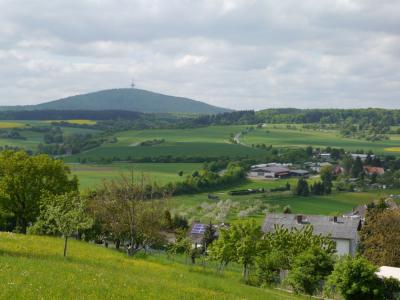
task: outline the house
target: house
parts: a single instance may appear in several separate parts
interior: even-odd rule
[[[369,175],[375,175],[373,174],[379,175],[383,175],[385,172],[384,168],[380,167],[364,166],[364,172]]]
[[[359,235],[358,233],[361,228],[361,221],[360,217],[337,217],[309,215],[283,214],[267,213],[262,229],[265,232],[273,232],[276,226],[291,229],[300,229],[305,226],[310,225],[313,227],[313,232],[318,235],[330,236],[336,243],[336,250],[338,255],[348,255],[346,254],[354,255],[359,241]]]
[[[338,165],[337,165],[333,167],[333,172],[335,175],[339,175],[345,172],[344,168]]]
[[[380,267],[378,272],[376,272],[376,275],[380,278],[392,278],[396,279],[400,281],[400,268],[385,266],[381,266],[383,267]]]
[[[206,229],[209,224],[206,224],[198,222],[194,222],[190,228],[188,236],[192,241],[194,248],[196,248],[202,244],[203,239]],[[230,225],[224,224],[226,223],[222,223],[218,225],[214,224],[212,226],[214,227],[215,231],[215,236],[218,237],[220,228],[226,228]]]
[[[249,177],[260,178],[273,178],[271,179],[278,178],[282,178],[287,177],[290,175],[290,171],[287,167],[277,166],[267,166],[263,167],[260,167],[252,168],[249,173],[248,175]]]
[[[320,159],[325,160],[329,160],[331,158],[331,154],[329,153],[320,153],[319,156]]]
[[[363,162],[364,161],[368,158],[369,155],[372,159],[373,157],[374,159],[375,155],[361,154],[359,154],[355,153],[357,154],[351,154],[351,157],[355,160],[356,158],[360,158]]]
[[[310,169],[315,172],[320,173],[321,169],[326,166],[332,166],[332,164],[328,162],[323,162],[319,163],[311,164]]]

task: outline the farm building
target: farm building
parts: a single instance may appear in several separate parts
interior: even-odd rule
[[[290,172],[289,168],[285,167],[277,166],[267,166],[265,167],[260,167],[252,168],[249,173],[249,177],[262,178],[282,178],[290,176]]]
[[[310,225],[312,226],[315,234],[320,234],[326,236],[330,236],[336,243],[336,250],[339,255],[348,255],[346,254],[354,255],[359,241],[359,236],[358,232],[361,228],[361,218],[356,216],[352,217],[336,217],[324,216],[308,215],[282,214],[267,213],[266,217],[262,228],[264,232],[273,232],[276,226],[282,226],[283,228],[292,229],[296,228],[300,229],[305,226]]]
[[[283,178],[291,176],[308,176],[310,171],[302,170],[291,170],[289,167],[293,165],[289,164],[269,163],[266,164],[253,165],[250,170],[247,176],[254,178],[273,178],[271,179],[279,178]]]

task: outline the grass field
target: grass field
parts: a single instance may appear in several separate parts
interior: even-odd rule
[[[267,126],[267,128],[257,129],[241,137],[241,142],[242,142],[248,145],[255,144],[261,144],[272,145],[276,147],[305,147],[310,145],[314,147],[328,147],[343,148],[350,151],[361,150],[371,150],[375,153],[381,153],[381,154],[390,152],[394,154],[400,154],[396,151],[391,151],[394,146],[396,150],[400,145],[400,141],[397,136],[390,136],[389,140],[375,142],[364,140],[344,138],[339,135],[337,131],[329,130],[322,131],[301,129],[299,126],[298,129],[288,129],[283,126],[276,126],[272,124]]]
[[[229,157],[233,158],[238,157],[262,157],[264,151],[239,145],[218,143],[190,143],[181,142],[177,143],[166,143],[154,146],[138,146],[134,147],[124,146],[104,146],[90,150],[80,154],[65,158],[66,162],[76,162],[80,158],[87,158],[97,160],[104,158],[118,158],[123,160],[138,159],[146,157],[158,157],[162,156],[181,157],[204,157],[208,158]]]
[[[72,240],[69,242],[68,257],[62,258],[63,240],[58,238],[19,235],[8,233],[0,233],[0,299],[208,299],[265,299],[278,300],[301,299],[300,297],[275,290],[251,287],[240,283],[240,273],[229,268],[223,275],[217,275],[214,268],[209,267],[191,266],[168,260],[163,256],[151,256],[139,258],[129,258],[125,254],[98,246]]]
[[[0,121],[0,129],[5,129],[18,128],[22,128],[26,126],[23,123],[17,122],[4,121]]]
[[[263,151],[261,150],[229,143],[230,135],[243,130],[247,126],[212,126],[208,127],[191,129],[168,129],[146,130],[136,130],[120,132],[115,135],[118,141],[117,143],[109,144],[66,159],[70,162],[76,162],[78,157],[95,159],[116,157],[125,160],[129,157],[134,158],[169,156],[178,157],[210,157],[215,158],[223,156],[228,157],[262,157]],[[156,139],[164,139],[165,142],[157,145],[144,147],[137,145],[141,142]]]
[[[400,147],[391,147],[389,148],[385,148],[384,151],[387,152],[393,152],[397,153],[395,152],[400,152]]]
[[[123,174],[129,177],[133,170],[135,176],[141,176],[142,173],[147,178],[160,184],[165,184],[171,182],[183,181],[185,176],[192,173],[195,170],[200,170],[203,164],[199,163],[113,163],[115,164],[99,165],[91,165],[71,164],[69,165],[73,174],[78,176],[81,188],[94,187],[99,184],[104,180],[114,179],[119,177]],[[183,171],[183,178],[178,175],[178,171]]]
[[[247,126],[210,126],[206,127],[189,129],[167,129],[145,130],[134,130],[121,132],[116,134],[118,141],[114,146],[128,146],[135,143],[147,140],[160,139],[164,139],[170,143],[180,142],[189,143],[228,143],[230,135],[244,130]]]
[[[0,121],[0,129],[25,128],[23,131],[20,131],[20,135],[26,139],[12,139],[0,138],[0,146],[9,146],[22,148],[27,150],[36,151],[39,144],[43,142],[43,133],[29,130],[29,126],[49,126],[49,123],[46,121],[39,121],[24,120],[20,121],[11,121],[13,122],[5,121]],[[94,134],[99,133],[100,131],[87,128],[83,128],[63,127],[63,130],[66,135],[76,133],[85,134],[89,133]],[[79,121],[87,121],[85,120],[76,120]]]
[[[343,148],[350,151],[362,150],[366,151],[370,150],[378,154],[385,154],[400,155],[400,135],[391,135],[389,140],[375,142],[364,140],[345,138],[341,137],[336,130],[311,130],[303,129],[300,124],[294,129],[288,129],[285,124],[271,125],[266,128],[256,129],[240,137],[241,145],[229,144],[230,137],[245,130],[248,126],[243,125],[231,126],[212,126],[200,128],[182,129],[157,129],[124,131],[116,133],[117,142],[105,145],[77,155],[67,158],[67,162],[77,162],[79,158],[89,158],[95,161],[104,158],[116,158],[126,161],[129,157],[134,158],[169,156],[177,157],[181,156],[187,157],[191,156],[215,158],[220,156],[233,157],[262,157],[264,152],[262,150],[249,147],[253,144],[264,144],[276,147],[305,147],[309,145],[316,147],[330,147]],[[22,147],[32,150],[36,149],[38,144],[43,139],[42,134],[26,131],[21,133],[27,140],[0,139],[0,145],[6,145]],[[0,128],[23,127],[27,125],[49,124],[44,121],[0,121]],[[65,134],[74,133],[99,133],[91,129],[63,127]],[[164,139],[165,143],[144,147],[138,146],[138,143],[154,139]],[[88,120],[72,120],[78,124],[93,124]]]
[[[49,123],[56,122],[54,123],[63,122],[67,122],[71,124],[84,125],[93,125],[97,124],[97,121],[92,120],[78,119],[75,119],[71,120],[49,120],[45,122]]]
[[[5,146],[5,145],[23,148],[29,150],[33,150],[33,151],[37,150],[37,148],[38,144],[43,143],[43,133],[36,132],[32,131],[22,131],[24,132],[20,132],[21,136],[25,137],[27,139],[9,139],[1,138],[0,141],[0,146]]]

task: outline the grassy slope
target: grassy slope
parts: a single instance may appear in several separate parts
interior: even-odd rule
[[[300,125],[298,130],[288,129],[278,125],[276,126],[271,124],[266,128],[255,130],[246,135],[244,135],[241,141],[247,144],[260,144],[264,143],[268,145],[279,146],[304,147],[311,145],[315,147],[329,147],[343,148],[347,150],[356,150],[360,149],[367,150],[371,150],[377,153],[384,153],[386,148],[400,146],[400,140],[398,135],[391,135],[390,140],[374,142],[363,140],[344,138],[340,136],[336,131],[319,131],[300,129]],[[389,153],[393,155],[397,153]]]
[[[203,164],[199,163],[123,163],[115,163],[107,165],[85,165],[73,164],[69,165],[73,174],[78,176],[81,188],[93,187],[98,184],[100,184],[103,180],[117,178],[123,174],[129,176],[133,170],[135,176],[139,176],[143,173],[146,178],[159,184],[163,184],[171,182],[183,181],[185,179],[178,175],[178,171],[183,171],[185,176],[192,173],[195,170],[200,170]]]
[[[300,299],[296,296],[273,290],[256,288],[243,285],[239,282],[240,273],[229,271],[222,275],[218,275],[211,269],[204,269],[200,267],[192,267],[164,259],[150,258],[145,259],[135,258],[129,258],[124,254],[97,246],[75,241],[71,241],[69,245],[69,255],[65,260],[62,256],[63,240],[55,238],[17,235],[8,233],[0,233],[0,299],[135,299],[277,299]]]

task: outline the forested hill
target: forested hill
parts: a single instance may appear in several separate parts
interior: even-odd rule
[[[214,106],[198,101],[186,98],[170,96],[139,89],[127,88],[122,89],[116,89],[106,90],[69,97],[37,105],[0,107],[0,110],[9,110],[13,111],[18,110],[105,110],[119,110],[140,112],[149,113],[182,113],[205,114],[212,114],[230,111],[229,109],[222,108]]]

